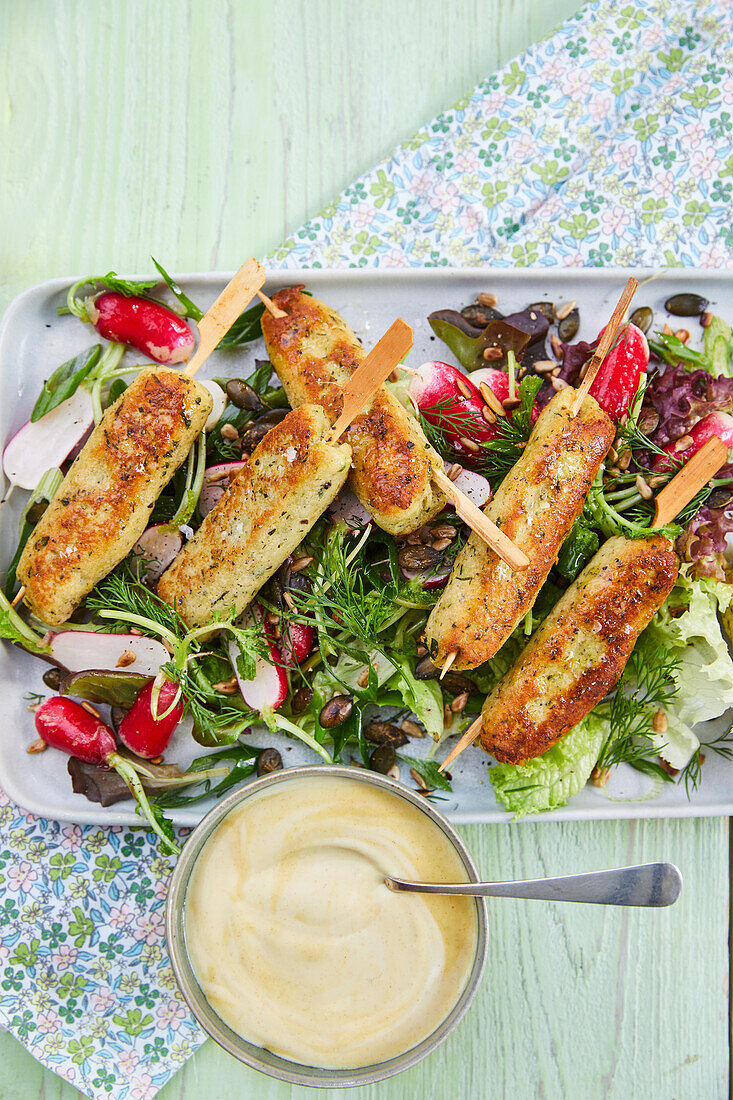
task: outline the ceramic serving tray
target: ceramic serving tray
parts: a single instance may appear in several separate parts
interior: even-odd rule
[[[264,288],[269,295],[282,286],[300,282],[344,315],[368,348],[399,314],[415,327],[415,345],[409,361],[416,366],[427,359],[452,357],[433,335],[425,317],[434,309],[465,306],[481,291],[496,292],[502,312],[510,313],[540,299],[560,303],[577,298],[582,322],[578,338],[592,340],[609,317],[630,272],[554,269],[515,270],[439,268],[395,271],[322,269],[273,275]],[[48,692],[42,683],[43,663],[10,646],[0,642],[0,786],[26,810],[44,817],[82,823],[133,824],[141,821],[127,802],[105,809],[72,792],[66,756],[53,750],[29,756],[26,750],[36,735],[26,696],[31,692]],[[37,285],[13,300],[0,327],[0,439],[2,446],[27,419],[43,381],[54,368],[95,341],[96,333],[73,317],[56,315],[72,279],[60,278]],[[541,816],[560,821],[642,817],[725,815],[733,813],[733,763],[709,753],[700,788],[688,798],[683,785],[658,784],[627,767],[617,768],[605,791],[589,785],[560,810]],[[453,791],[438,805],[454,822],[467,823],[510,821],[510,817],[495,801],[489,778],[489,760],[479,749],[470,749],[453,765]],[[682,270],[633,272],[640,280],[654,276],[637,293],[635,305],[652,305],[661,328],[666,318],[662,304],[674,292],[691,289],[710,299],[712,311],[733,320],[733,280],[728,273]],[[240,349],[211,357],[203,371],[204,376],[247,376],[255,358],[267,357],[262,340]],[[16,490],[0,513],[0,570],[3,574],[15,548],[19,520],[27,495]],[[181,285],[202,308],[208,307],[231,276],[223,272],[180,276]],[[263,730],[252,734],[252,743],[279,747],[286,767],[318,761],[316,756],[289,737],[274,737]],[[184,764],[202,752],[181,726],[165,758]],[[176,824],[195,825],[212,805],[207,801],[170,813]],[[731,725],[725,717],[700,732],[704,741]],[[417,756],[429,751],[425,739],[411,742],[408,752]],[[694,343],[701,335],[696,319],[691,322]]]

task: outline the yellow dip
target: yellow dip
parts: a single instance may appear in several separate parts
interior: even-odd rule
[[[433,1032],[460,998],[474,961],[477,937],[477,913],[473,899],[392,893],[383,883],[384,873],[425,881],[466,881],[465,867],[446,836],[421,810],[388,791],[350,778],[309,776],[282,782],[249,798],[227,816],[201,850],[186,895],[185,924],[188,953],[205,997],[221,1018],[243,1038],[301,1064],[329,1068],[353,1068],[377,1063],[410,1049]]]

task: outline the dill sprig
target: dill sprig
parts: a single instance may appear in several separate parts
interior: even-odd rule
[[[497,418],[494,437],[488,440],[473,439],[470,428],[473,416],[466,417],[456,410],[455,399],[442,399],[431,406],[419,411],[421,425],[429,441],[445,460],[454,460],[458,453],[449,440],[449,433],[455,436],[462,435],[470,437],[478,449],[471,459],[471,467],[487,478],[495,489],[520,458],[532,431],[532,411],[537,393],[544,381],[538,376],[526,376],[518,386],[517,395],[520,399],[520,405],[509,415]],[[481,426],[485,431],[486,425],[481,420]]]
[[[177,642],[185,636],[187,628],[173,608],[152,592],[141,582],[139,570],[142,563],[128,558],[113,572],[98,583],[87,598],[86,603],[87,608],[95,613],[104,612],[126,613],[148,621],[151,625],[148,632],[153,632],[154,625],[163,629],[159,632],[174,636]],[[122,614],[119,622],[123,622]]]
[[[597,767],[602,768],[624,763],[648,771],[650,763],[656,769],[652,759],[659,755],[659,746],[654,742],[653,720],[658,709],[670,707],[679,690],[675,677],[679,664],[679,658],[670,655],[665,645],[647,640],[643,635],[630,657],[609,707],[609,733],[599,755]]]
[[[193,721],[195,738],[201,745],[217,745],[235,741],[257,716],[252,710],[238,708],[234,703],[235,696],[228,697],[214,691],[204,678],[197,676],[196,671],[188,665],[181,667],[172,662],[167,662],[161,669],[168,678],[178,683]]]
[[[701,778],[703,763],[708,750],[727,760],[733,759],[733,741],[731,737],[733,728],[722,733],[712,741],[700,743],[687,764],[680,774],[679,782],[684,781],[686,794],[689,799],[698,788]]]

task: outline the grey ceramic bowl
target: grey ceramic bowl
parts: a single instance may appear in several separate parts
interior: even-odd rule
[[[199,985],[188,957],[185,935],[185,902],[189,881],[200,852],[220,822],[246,799],[268,787],[283,783],[294,783],[304,776],[335,776],[380,787],[418,808],[447,836],[464,864],[467,881],[480,882],[475,865],[461,838],[443,816],[423,798],[381,774],[353,767],[316,765],[275,772],[235,791],[207,814],[188,839],[172,876],[167,902],[166,929],[171,962],[182,993],[199,1024],[219,1045],[245,1064],[275,1078],[299,1085],[339,1088],[369,1084],[391,1077],[413,1066],[433,1051],[455,1028],[467,1011],[476,993],[485,965],[487,953],[487,912],[485,899],[476,898],[477,942],[475,959],[463,993],[446,1018],[434,1032],[413,1048],[384,1062],[353,1069],[326,1069],[304,1065],[279,1056],[244,1039],[230,1028],[211,1007]]]

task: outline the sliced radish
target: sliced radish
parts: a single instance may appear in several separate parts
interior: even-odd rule
[[[487,479],[477,472],[463,469],[453,483],[478,507],[482,507],[491,499],[492,493],[491,487]],[[451,464],[445,463],[446,473],[450,468]]]
[[[70,672],[78,672],[90,669],[120,670],[154,677],[162,665],[170,659],[170,655],[161,643],[154,639],[138,635],[74,630],[48,633],[47,639],[53,659]]]
[[[227,402],[227,397],[221,386],[215,381],[202,379],[201,384],[211,393],[213,401],[212,410],[204,426],[205,431],[211,431],[216,425],[220,419],[225,409]]]
[[[642,374],[646,372],[650,356],[648,343],[645,334],[634,324],[630,323],[618,338],[615,345],[605,358],[590,388],[590,393],[604,410],[615,420],[628,413],[632,402],[638,389]],[[600,338],[604,330],[599,333]]]
[[[425,590],[431,590],[443,586],[449,578],[452,569],[453,561],[444,565],[440,565],[434,568],[428,568],[420,570],[400,566],[400,570],[404,578],[409,581],[418,581]]]
[[[288,685],[286,673],[277,663],[281,659],[278,652],[272,643],[268,642],[272,663],[259,656],[256,657],[256,671],[253,680],[244,680],[237,669],[237,660],[241,655],[236,642],[232,639],[228,646],[229,655],[236,675],[242,697],[249,707],[258,712],[277,710],[284,702],[287,696]]]
[[[328,517],[335,523],[344,522],[350,529],[360,529],[373,523],[372,517],[353,492],[347,488],[343,488],[328,509]]]
[[[687,445],[680,450],[676,450],[680,440],[671,442],[664,447],[665,451],[686,463],[689,459],[693,457],[710,438],[716,437],[722,440],[729,450],[729,458],[733,443],[733,415],[715,412],[708,415],[693,426],[682,440],[688,440]],[[653,468],[658,471],[670,472],[677,468],[677,464],[670,461],[662,456],[657,456]]]
[[[202,517],[208,514],[216,505],[233,478],[247,464],[244,460],[235,462],[223,463],[210,466],[204,472],[204,479],[198,505]]]
[[[6,445],[3,455],[3,469],[9,481],[26,490],[33,490],[46,470],[60,466],[93,426],[93,417],[91,397],[87,389],[81,385],[72,396],[35,422],[28,421]]]
[[[170,531],[166,524],[157,524],[148,528],[134,546],[132,552],[141,556],[145,559],[145,566],[143,578],[146,583],[154,583],[159,579],[181,550],[183,545],[183,539],[180,531]]]

